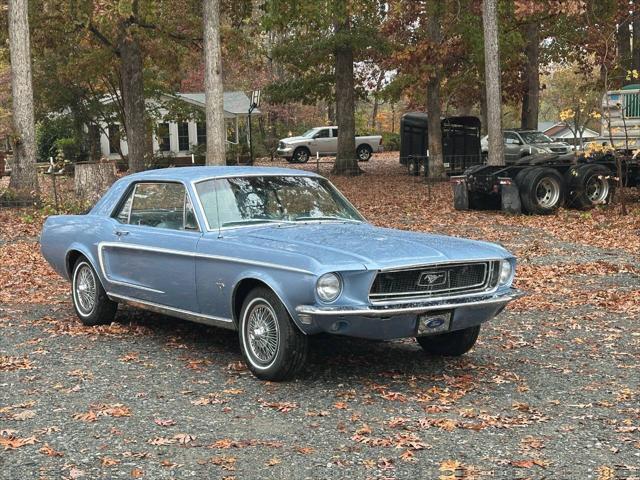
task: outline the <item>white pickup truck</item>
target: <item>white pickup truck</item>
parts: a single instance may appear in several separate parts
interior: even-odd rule
[[[316,127],[309,130],[302,135],[283,139],[279,141],[277,152],[278,156],[286,158],[289,163],[306,163],[310,157],[318,155],[323,156],[333,156],[337,154],[338,127],[334,126],[328,126],[326,127]],[[368,161],[373,153],[383,151],[382,142],[382,137],[379,135],[371,136],[359,136],[355,137],[356,154],[359,161]]]

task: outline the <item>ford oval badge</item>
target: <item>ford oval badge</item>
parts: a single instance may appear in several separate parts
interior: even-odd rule
[[[431,329],[433,328],[437,328],[441,326],[445,323],[445,319],[443,318],[434,318],[428,322],[426,326]]]

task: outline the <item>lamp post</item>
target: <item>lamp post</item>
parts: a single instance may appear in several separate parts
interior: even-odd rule
[[[251,117],[252,112],[258,107],[260,103],[260,99],[261,91],[259,90],[252,91],[250,103],[248,111],[248,131],[249,137],[250,159],[250,165],[253,165],[254,161],[253,146],[252,136]]]

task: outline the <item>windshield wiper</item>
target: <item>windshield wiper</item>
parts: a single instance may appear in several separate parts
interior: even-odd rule
[[[277,220],[279,219],[242,219],[244,220],[239,220],[226,222],[222,224],[222,227],[239,225],[246,224],[272,223],[291,223],[288,221],[283,219]]]
[[[294,221],[305,221],[316,220],[320,221],[325,220],[329,220],[349,222],[361,223],[361,221],[354,219],[332,216],[302,216],[294,218]]]

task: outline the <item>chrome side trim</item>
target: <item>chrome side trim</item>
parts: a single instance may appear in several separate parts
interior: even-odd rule
[[[512,287],[509,292],[505,294],[463,299],[458,299],[458,301],[445,300],[424,302],[417,302],[403,306],[390,306],[387,308],[377,308],[370,306],[357,307],[339,306],[334,306],[330,307],[311,305],[301,305],[296,308],[296,312],[300,314],[306,314],[318,316],[331,316],[340,317],[344,316],[387,317],[399,315],[417,314],[434,310],[453,309],[463,307],[479,307],[497,304],[505,304],[524,295],[524,293]]]
[[[112,284],[117,285],[148,291],[153,293],[164,294],[165,292],[160,290],[154,289],[150,287],[145,286],[128,282],[120,281],[110,278],[107,274],[104,264],[103,251],[103,247],[106,246],[119,245],[115,242],[100,242],[98,245],[98,259],[100,268],[103,278],[107,281]]]
[[[235,329],[232,319],[208,315],[187,310],[172,307],[130,297],[113,294],[107,294],[110,299],[114,301],[125,303],[132,306],[162,314],[179,318],[186,320],[213,326],[218,326],[229,329]]]
[[[101,269],[107,280],[111,281],[105,276],[103,261],[103,252],[104,248],[119,248],[169,254],[227,262],[229,262],[275,269],[310,275],[315,275],[311,271],[272,263],[250,260],[234,257],[213,255],[172,249],[148,247],[143,245],[119,242],[100,242],[98,245],[98,253]]]

